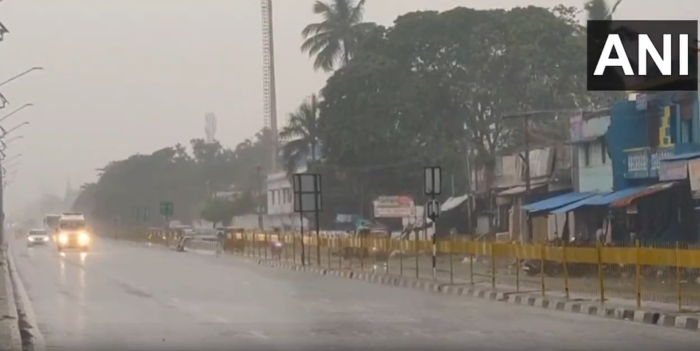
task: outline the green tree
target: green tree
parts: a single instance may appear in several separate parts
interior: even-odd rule
[[[99,171],[97,182],[84,185],[73,204],[73,208],[89,215],[95,220],[111,224],[114,219],[119,218],[124,224],[141,224],[134,215],[134,208],[148,207],[157,210],[161,201],[172,201],[175,209],[174,219],[187,223],[200,216],[201,206],[214,192],[234,188],[239,191],[251,191],[258,188],[259,178],[256,173],[256,165],[263,164],[262,173],[266,172],[271,155],[269,130],[262,130],[253,137],[240,143],[232,150],[224,148],[218,143],[209,144],[200,139],[194,139],[190,142],[191,150],[179,144],[172,147],[166,147],[149,154],[134,155],[124,160],[113,161]],[[238,205],[232,211],[249,210],[249,206]],[[154,225],[163,224],[156,215],[149,224]]]
[[[353,0],[332,0],[332,2],[316,1],[313,7],[313,13],[319,15],[324,19],[322,22],[309,24],[303,29],[302,34],[305,39],[301,47],[302,52],[307,52],[310,56],[315,56],[314,69],[322,69],[326,71],[331,71],[339,65],[345,65],[350,61],[363,36],[374,24],[363,21],[365,0],[361,0],[357,3]]]
[[[214,198],[209,198],[203,204],[200,213],[201,218],[213,224],[213,227],[217,227],[218,223],[224,226],[229,226],[234,215],[235,203],[226,199]]]
[[[279,136],[281,140],[285,141],[283,148],[283,158],[287,172],[290,175],[295,172],[300,161],[310,155],[312,160],[316,161],[316,151],[318,143],[318,117],[319,113],[317,96],[313,94],[301,104],[296,111],[290,114],[287,124],[280,132]]]
[[[456,180],[465,179],[465,155],[476,153],[478,162],[493,170],[493,160],[497,152],[521,142],[523,128],[504,120],[502,116],[513,112],[586,106],[595,103],[586,91],[586,69],[585,42],[580,39],[581,29],[573,17],[574,10],[563,8],[552,10],[532,6],[508,10],[476,10],[462,7],[440,13],[432,11],[414,12],[400,16],[390,28],[375,28],[366,38],[351,61],[333,74],[322,91],[320,143],[323,147],[326,166],[341,169],[345,179],[349,179],[357,186],[347,186],[348,191],[365,194],[367,205],[372,196],[407,193],[419,196],[422,167],[427,164],[442,164],[444,176],[454,175]]]

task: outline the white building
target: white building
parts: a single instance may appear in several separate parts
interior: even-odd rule
[[[293,198],[294,198],[293,186],[289,177],[286,171],[282,171],[269,174],[266,181],[267,197],[267,215],[264,219],[264,227],[271,227],[295,229],[301,228],[301,218],[299,214],[294,212]],[[306,159],[298,165],[295,173],[303,173],[307,171]],[[315,155],[320,155],[320,148],[317,148]],[[304,227],[308,227],[308,221],[304,220]]]

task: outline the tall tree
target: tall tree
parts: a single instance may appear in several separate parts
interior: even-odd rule
[[[591,98],[586,89],[586,68],[585,41],[580,40],[581,29],[571,16],[573,11],[555,11],[532,6],[507,10],[481,10],[458,8],[440,13],[431,11],[410,13],[400,16],[389,29],[373,31],[365,40],[350,63],[333,74],[322,91],[320,124],[322,128],[320,140],[328,166],[335,166],[366,188],[367,196],[415,192],[421,177],[420,171],[425,164],[440,163],[447,177],[452,173],[457,181],[465,178],[465,156],[468,147],[480,155],[480,162],[492,168],[495,154],[521,140],[522,129],[502,119],[503,115],[520,111],[567,108],[589,105]],[[355,193],[359,189],[346,187]]]
[[[316,161],[316,150],[318,143],[318,120],[319,112],[317,96],[313,94],[301,104],[296,111],[290,114],[287,124],[280,132],[279,136],[285,143],[283,149],[283,157],[288,175],[294,173],[300,161],[310,155],[312,160]]]
[[[303,29],[302,34],[305,39],[301,47],[302,52],[307,52],[310,57],[315,56],[314,69],[319,70],[332,71],[339,65],[345,65],[350,61],[356,49],[364,34],[376,24],[363,22],[365,0],[355,3],[355,0],[334,0],[330,2],[316,1],[313,7],[313,12],[323,18],[322,22],[309,24]]]

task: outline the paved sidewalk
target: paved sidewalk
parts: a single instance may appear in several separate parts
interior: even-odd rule
[[[0,280],[0,351],[22,351],[22,345],[18,321],[18,314],[8,267],[6,254],[2,247],[0,247],[0,271],[1,275]]]

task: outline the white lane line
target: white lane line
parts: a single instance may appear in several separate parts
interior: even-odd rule
[[[268,339],[268,336],[267,336],[260,332],[256,331],[252,331],[249,333],[259,338],[264,339]]]
[[[32,342],[33,350],[38,351],[45,351],[46,349],[45,339],[39,328],[35,313],[34,312],[32,303],[29,297],[22,280],[17,271],[12,251],[10,248],[7,256],[11,278],[15,284],[15,293],[20,300],[25,316],[25,320],[29,325],[31,327],[30,332],[32,335]]]

